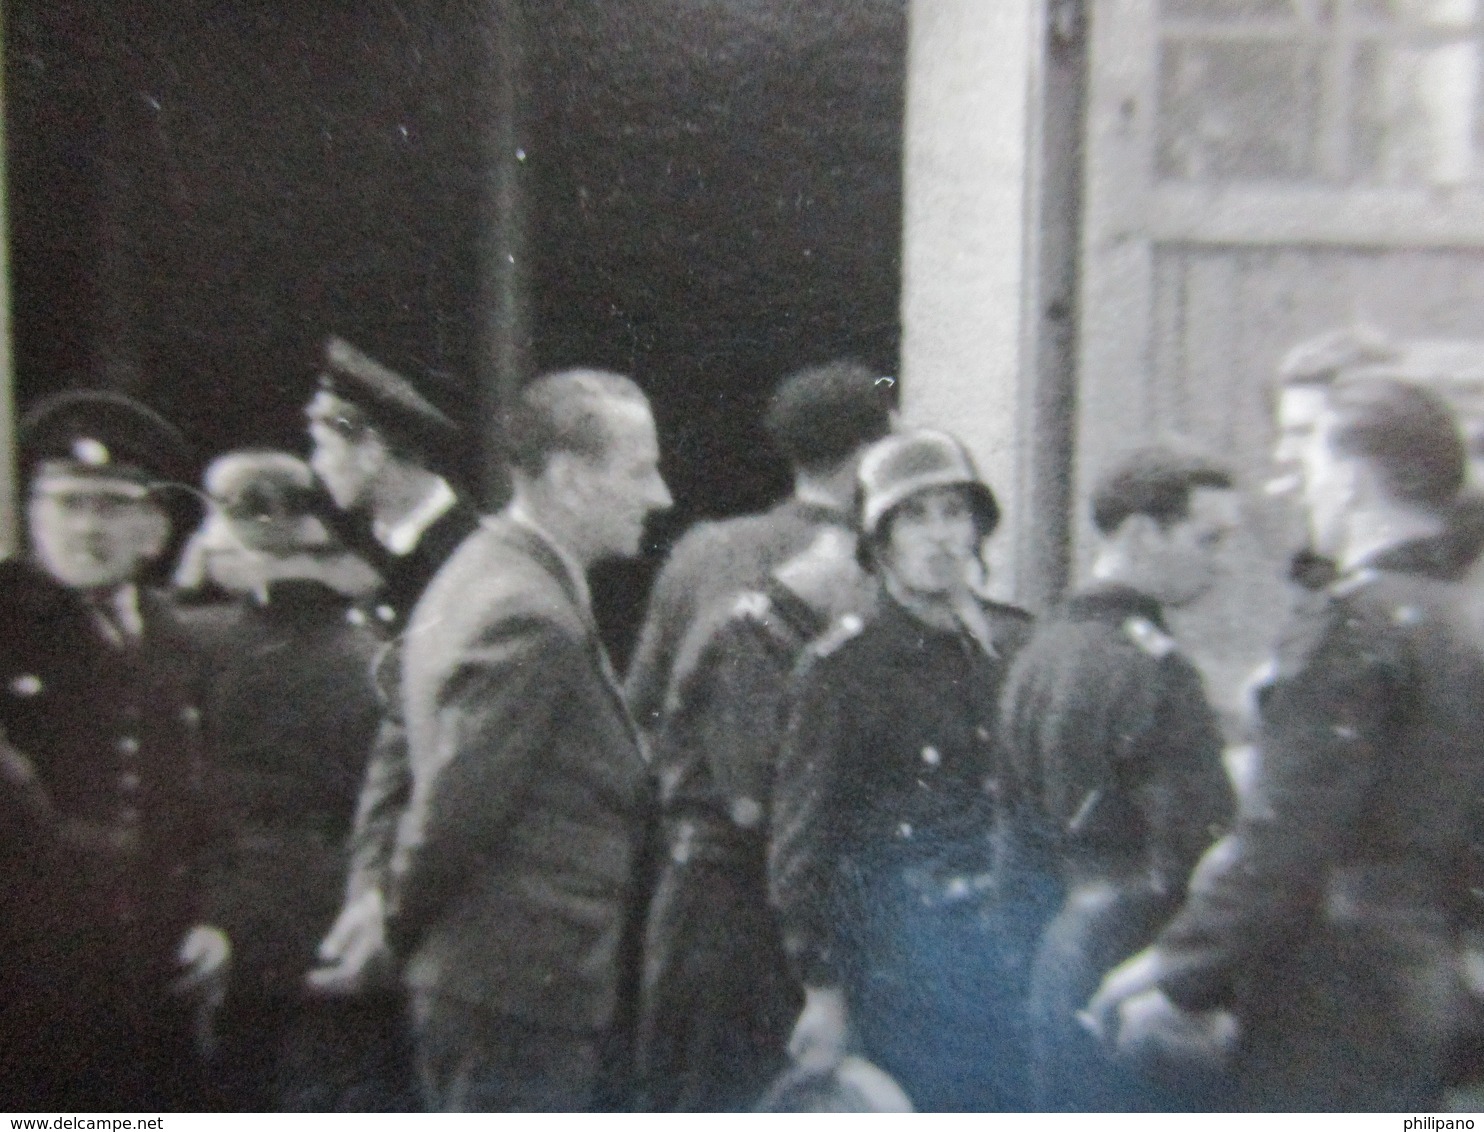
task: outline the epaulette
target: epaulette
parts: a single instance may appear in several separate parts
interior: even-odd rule
[[[1162,630],[1146,617],[1132,616],[1124,621],[1122,627],[1124,632],[1141,651],[1156,659],[1163,659],[1178,650],[1178,645],[1174,638]]]
[[[845,614],[836,620],[832,625],[810,648],[816,657],[826,657],[836,651],[851,639],[860,634],[864,627],[864,620],[857,614]]]
[[[765,593],[758,591],[744,591],[737,596],[730,613],[731,619],[749,619],[766,623],[772,610],[771,601]]]
[[[1379,579],[1381,572],[1370,568],[1364,568],[1340,578],[1331,584],[1327,590],[1332,597],[1343,598],[1350,596]]]
[[[1004,616],[1014,620],[1029,622],[1034,621],[1034,616],[1027,610],[1015,605],[987,598],[980,598],[981,604],[990,612]]]

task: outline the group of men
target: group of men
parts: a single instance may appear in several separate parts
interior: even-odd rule
[[[247,820],[214,790],[215,703],[267,720],[302,707],[283,690],[258,705],[202,689],[227,662],[199,664],[171,609],[145,584],[170,540],[170,495],[186,460],[181,436],[149,409],[110,393],[65,393],[28,413],[21,435],[27,553],[1,566],[0,947],[0,1090],[19,1108],[153,1109],[227,1104],[483,1111],[692,1110],[909,1103],[925,1108],[1433,1108],[1475,1029],[1477,966],[1469,949],[1477,789],[1484,766],[1484,643],[1471,571],[1484,539],[1456,420],[1432,394],[1397,377],[1389,343],[1349,330],[1304,345],[1286,364],[1276,403],[1279,450],[1309,527],[1297,609],[1255,697],[1250,750],[1239,760],[1167,618],[1215,586],[1242,504],[1230,469],[1182,447],[1144,448],[1112,459],[1090,499],[1099,544],[1089,583],[1041,619],[986,599],[982,546],[999,525],[999,504],[956,439],[896,422],[887,380],[850,362],[802,370],[777,388],[764,425],[795,474],[791,496],[765,514],[699,525],[680,541],[657,582],[627,681],[614,674],[594,621],[586,573],[596,561],[639,554],[648,517],[670,506],[651,407],[633,380],[598,370],[567,370],[530,381],[506,411],[512,499],[485,518],[432,466],[457,429],[412,383],[335,338],[307,412],[313,474],[335,505],[325,521],[384,581],[353,617],[356,665],[380,643],[359,716],[324,716],[324,751],[354,735],[356,799],[314,819],[315,877],[262,873],[324,918],[286,943],[270,995],[241,990],[249,948],[220,895],[222,874],[251,869],[293,805]],[[232,1098],[213,1098],[203,1066],[258,1043],[280,1060]],[[268,1083],[322,1072],[334,1061],[336,1085],[308,1094]],[[292,642],[273,635],[261,666],[281,668]]]

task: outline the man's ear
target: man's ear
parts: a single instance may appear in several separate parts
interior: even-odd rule
[[[143,522],[143,532],[141,536],[141,550],[143,557],[151,561],[160,557],[168,544],[171,532],[171,521],[163,508],[154,504]]]
[[[575,453],[565,450],[559,450],[549,455],[544,475],[550,489],[559,500],[566,502],[579,500],[585,495],[586,483],[582,473],[581,461]]]
[[[389,459],[390,451],[384,439],[374,428],[368,428],[356,439],[354,448],[356,463],[360,470],[368,476],[373,476],[380,472]]]
[[[1142,513],[1136,513],[1127,517],[1119,528],[1118,535],[1123,544],[1126,554],[1131,558],[1141,560],[1156,548],[1156,544],[1163,538],[1164,531],[1152,516]]]

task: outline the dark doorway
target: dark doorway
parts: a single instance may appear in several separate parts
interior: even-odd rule
[[[653,569],[675,535],[695,519],[760,508],[788,491],[786,471],[764,445],[756,424],[768,393],[781,377],[803,365],[846,355],[895,374],[899,341],[901,158],[906,25],[905,0],[632,0],[624,4],[563,0],[532,24],[531,82],[536,94],[529,186],[532,209],[534,363],[539,370],[587,361],[634,374],[654,399],[676,508],[655,527],[653,550],[646,562],[599,570],[594,591],[612,639],[626,645]]]

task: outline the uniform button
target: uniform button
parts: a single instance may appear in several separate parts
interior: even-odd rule
[[[140,775],[131,771],[120,775],[119,782],[120,788],[126,792],[133,792],[138,790],[141,784]]]
[[[119,752],[125,755],[134,755],[138,753],[139,749],[139,742],[137,738],[133,736],[126,736],[119,739],[116,745]]]
[[[941,762],[941,755],[936,747],[930,745],[924,747],[921,752],[921,758],[924,763],[931,767],[937,767]]]
[[[910,839],[913,834],[913,828],[911,824],[906,822],[901,822],[898,827],[898,836],[904,839]]]
[[[980,725],[975,728],[975,736],[982,742],[989,742],[991,738],[991,732],[987,727]]]
[[[16,677],[11,681],[10,688],[14,695],[29,698],[40,694],[43,689],[43,683],[40,677],[34,674],[24,674]]]
[[[394,608],[389,605],[381,604],[376,607],[374,612],[377,618],[385,623],[390,623],[396,619],[396,612]]]
[[[743,797],[734,800],[730,808],[730,813],[733,823],[742,829],[752,829],[759,824],[763,816],[762,805],[756,800],[749,797]]]
[[[1405,626],[1419,623],[1422,619],[1422,613],[1417,607],[1409,605],[1398,606],[1394,612],[1393,619],[1396,624]]]

